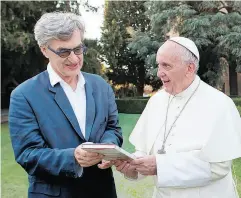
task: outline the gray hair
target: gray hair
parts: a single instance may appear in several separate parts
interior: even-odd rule
[[[190,63],[194,64],[196,69],[196,71],[195,69],[196,74],[199,68],[199,62],[197,58],[194,54],[184,47],[180,46],[182,47],[178,48],[177,53],[176,55],[180,57],[181,57],[183,65],[184,64],[190,64]]]
[[[35,39],[37,42],[39,46],[41,46],[46,45],[49,41],[54,40],[61,40],[65,41],[70,39],[74,31],[74,30],[79,29],[80,31],[82,40],[83,40],[85,28],[82,18],[82,17],[73,13],[55,12],[51,12],[53,13],[47,13],[42,15],[40,19],[37,22],[34,28]]]

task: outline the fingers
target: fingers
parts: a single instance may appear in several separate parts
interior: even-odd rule
[[[102,163],[100,164],[98,164],[98,168],[102,169],[106,169],[112,166],[112,162],[110,161],[102,160]]]
[[[131,164],[127,163],[120,172],[124,174],[125,174],[129,171],[130,165]]]
[[[114,160],[116,161],[112,161],[112,164],[116,166],[116,167],[121,165],[123,162],[122,160]]]
[[[100,162],[102,159],[100,159],[86,160],[81,159],[77,162],[83,167],[89,167],[94,165]]]
[[[122,169],[129,163],[125,161],[123,162],[118,165],[116,165],[116,170],[122,172]]]
[[[101,169],[106,169],[110,167],[110,165],[106,164],[98,164],[98,168]]]
[[[135,165],[136,166],[144,164],[144,158],[137,158],[139,159],[135,159],[130,162],[131,165]]]
[[[93,158],[98,156],[102,154],[100,154],[92,152],[88,152],[82,149],[81,146],[82,145],[78,146],[75,150],[75,155],[82,157],[80,158],[87,157],[93,157]]]
[[[82,149],[81,150],[80,148],[79,153],[82,157],[94,158],[102,155],[98,153],[96,153],[88,152]]]
[[[102,160],[104,156],[97,153],[93,153],[85,151],[79,147],[77,147],[74,152],[74,156],[77,162],[83,167],[88,167],[94,165],[98,163]]]

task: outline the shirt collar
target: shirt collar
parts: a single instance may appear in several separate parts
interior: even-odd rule
[[[197,87],[199,85],[200,77],[196,75],[194,80],[193,81],[189,86],[188,88],[187,88],[183,91],[179,93],[174,96],[172,96],[178,98],[182,99],[182,98],[190,96]]]
[[[62,83],[60,84],[65,83],[63,84],[67,83],[55,72],[50,63],[48,63],[47,68],[47,69],[49,76],[51,86],[53,87],[58,83]],[[85,80],[83,74],[80,72],[78,75],[78,85],[79,87],[83,87],[85,83]]]

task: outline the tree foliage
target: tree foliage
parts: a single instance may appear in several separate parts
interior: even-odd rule
[[[2,59],[2,92],[6,92],[8,85],[15,86],[20,83],[29,78],[46,69],[47,61],[40,51],[40,50],[34,38],[34,26],[41,15],[47,12],[64,11],[74,12],[79,14],[79,7],[81,2],[73,1],[5,1],[1,1],[1,27]],[[95,50],[91,46],[85,61],[89,72],[91,65],[96,68],[96,73],[99,73],[97,66],[98,62]],[[82,1],[82,5],[87,6],[87,9],[93,10],[94,7],[89,6],[87,1]],[[88,55],[93,52],[96,55]]]
[[[145,66],[145,62],[134,54],[131,53],[128,45],[131,41],[131,36],[132,32],[138,29],[141,31],[147,30],[149,26],[149,21],[144,14],[144,10],[145,10],[143,1],[106,1],[105,7],[104,20],[104,24],[101,41],[103,49],[103,53],[110,67],[107,74],[109,78],[113,83],[118,84],[132,83],[137,86],[138,93],[142,94],[145,81],[145,75],[146,71]]]
[[[142,57],[145,61],[150,75],[155,76],[156,74],[156,69],[155,58],[157,48],[171,35],[178,35],[190,38],[197,44],[201,55],[200,68],[199,73],[202,78],[209,83],[214,86],[218,84],[224,67],[222,59],[223,57],[231,67],[235,67],[239,72],[241,65],[241,15],[241,3],[237,1],[157,1],[153,2],[149,2],[145,3],[146,12],[145,13],[150,20],[150,24],[151,28],[143,33],[142,31],[138,31],[134,34],[132,43],[128,44],[132,51],[132,52],[136,52],[138,57]]]
[[[1,1],[1,39],[2,49],[1,47],[2,57],[1,61],[2,69],[2,80],[1,89],[6,101],[8,101],[8,98],[12,89],[25,80],[37,74],[46,69],[48,61],[42,54],[37,43],[34,38],[34,27],[38,19],[46,12],[63,11],[73,12],[79,14],[79,6],[82,5],[87,9],[91,11],[96,11],[97,8],[89,5],[87,0],[81,1],[11,1]],[[95,44],[90,44],[89,49],[86,55],[85,62],[86,66],[82,67],[87,71],[99,74],[101,69],[99,61],[97,57],[99,55],[95,49],[96,47],[96,42],[94,41]],[[7,102],[2,106],[7,107]],[[88,39],[87,44],[92,43]]]
[[[98,74],[99,75],[103,75],[103,73],[101,71],[102,68],[101,64],[100,51],[100,47],[97,42],[97,40],[94,40],[86,39],[84,42],[87,48],[87,50],[84,56],[84,62],[82,70],[83,71],[90,73]]]

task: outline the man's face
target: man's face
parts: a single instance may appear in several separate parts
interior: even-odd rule
[[[183,91],[187,86],[187,79],[189,75],[190,71],[189,70],[189,65],[184,65],[181,60],[181,57],[179,57],[177,52],[180,51],[180,46],[172,41],[168,41],[162,45],[159,49],[157,53],[156,59],[158,66],[158,70],[157,75],[163,83],[163,87],[165,90],[167,92],[174,95]]]
[[[65,41],[57,40],[52,40],[48,45],[48,46],[41,47],[41,50],[46,57],[49,58],[49,61],[52,67],[55,71],[57,73],[63,78],[75,77],[78,75],[83,64],[83,53],[79,55],[74,54],[72,50],[69,56],[65,58],[62,58],[50,50],[48,47],[56,51],[68,49],[73,49],[78,47],[82,42],[81,35],[79,30],[75,30],[72,36],[69,40]]]

